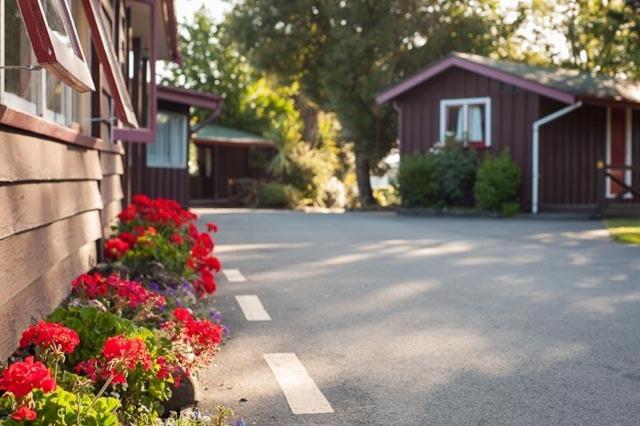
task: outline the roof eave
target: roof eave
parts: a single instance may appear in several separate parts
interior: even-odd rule
[[[581,101],[586,105],[590,105],[608,107],[629,108],[636,109],[640,109],[640,103],[632,100],[624,99],[601,98],[590,96],[579,96],[577,99]]]
[[[158,99],[196,107],[212,109],[218,108],[223,101],[223,98],[219,95],[174,87],[169,86],[157,85],[157,93]]]
[[[451,55],[427,67],[406,79],[392,86],[379,94],[376,98],[376,102],[380,105],[388,102],[396,98],[433,77],[452,67],[458,67],[474,73],[498,80],[537,94],[551,98],[564,103],[571,104],[576,101],[576,97],[572,94],[502,71],[487,65],[481,64],[453,55]]]
[[[275,147],[272,141],[267,140],[247,139],[238,139],[218,137],[214,138],[199,137],[195,137],[191,140],[196,144],[213,145],[239,146],[246,147],[256,147],[273,148]]]

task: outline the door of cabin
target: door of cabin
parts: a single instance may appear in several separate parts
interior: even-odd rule
[[[192,201],[203,201],[208,200],[212,201],[214,198],[213,146],[196,145],[197,155],[196,167],[190,167],[190,174],[191,196]]]
[[[631,185],[631,172],[622,168],[630,165],[631,155],[631,117],[630,110],[619,108],[608,108],[608,122],[606,156],[608,167],[609,165],[610,174],[628,185]],[[608,178],[605,186],[606,196],[612,198],[624,192],[624,188],[618,183]]]

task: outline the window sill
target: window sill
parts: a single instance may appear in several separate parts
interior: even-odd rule
[[[4,125],[61,142],[80,146],[101,151],[124,154],[124,149],[120,143],[114,144],[106,142],[101,139],[84,135],[80,131],[65,127],[59,124],[31,114],[16,110],[5,105],[0,105],[0,125]]]

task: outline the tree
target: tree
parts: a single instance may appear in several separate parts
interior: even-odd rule
[[[336,113],[343,129],[342,137],[355,143],[357,182],[362,205],[373,204],[373,198],[369,179],[370,167],[386,154],[395,140],[395,114],[390,107],[381,108],[374,103],[376,93],[405,75],[454,50],[488,54],[509,30],[500,21],[493,2],[485,0],[466,1],[390,0],[246,0],[237,4],[227,19],[229,32],[256,68],[277,75],[284,82],[300,82],[302,92],[322,108]]]
[[[167,63],[163,82],[172,85],[221,95],[225,99],[219,123],[228,126],[259,134],[273,139],[275,143],[280,143],[282,139],[293,139],[300,140],[301,119],[295,103],[298,90],[295,84],[287,86],[277,85],[255,71],[230,38],[224,26],[215,24],[204,7],[196,12],[192,23],[181,26],[180,38],[182,58],[182,64]],[[202,112],[197,119],[202,120],[206,115]]]
[[[532,29],[525,34],[518,34],[521,50],[517,56],[530,62],[557,65],[622,78],[639,79],[640,74],[640,2],[633,0],[611,0],[606,2],[591,0],[560,0],[553,2],[535,0],[529,5],[521,4],[520,9],[522,27]]]

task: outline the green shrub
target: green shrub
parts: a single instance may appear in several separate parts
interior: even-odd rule
[[[404,157],[401,162],[398,173],[398,180],[399,190],[402,201],[402,205],[406,207],[428,207],[433,205],[437,202],[438,186],[434,163],[432,156],[414,155],[415,156]]]
[[[394,186],[390,185],[389,186],[378,188],[373,191],[374,197],[380,206],[385,207],[392,206],[396,206],[400,204],[400,198],[397,190]]]
[[[259,197],[259,204],[264,207],[272,207],[276,208],[291,207],[296,204],[295,190],[291,186],[273,182],[265,184],[260,190]]]
[[[451,206],[472,205],[472,193],[477,164],[477,156],[476,151],[472,149],[464,148],[461,144],[454,141],[449,141],[443,146],[436,149],[429,155],[433,157],[434,171],[437,178],[438,186],[438,198],[439,204]]]
[[[515,214],[519,211],[519,206],[517,202],[517,197],[522,178],[522,173],[519,167],[511,158],[508,152],[504,152],[497,156],[489,155],[483,159],[478,168],[476,176],[476,181],[474,189],[474,195],[477,205],[480,209],[499,212],[507,217]]]

